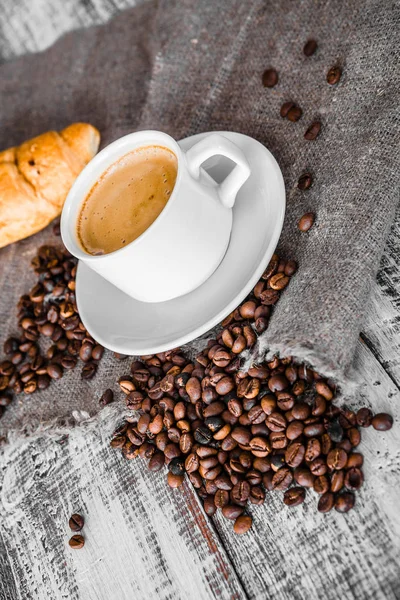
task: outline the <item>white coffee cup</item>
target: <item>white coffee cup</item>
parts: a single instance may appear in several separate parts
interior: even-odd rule
[[[148,130],[129,134],[108,145],[88,164],[75,181],[64,204],[61,221],[61,231],[63,242],[71,254],[130,296],[144,302],[162,302],[187,294],[206,281],[219,265],[228,247],[232,225],[232,209],[238,191],[250,175],[250,168],[242,151],[232,142],[220,134],[211,134],[196,144],[187,153],[183,152],[175,140],[165,133]],[[84,201],[93,186],[110,165],[134,149],[152,145],[163,146],[173,151],[177,158],[177,176],[175,185],[165,208],[145,232],[129,244],[109,254],[94,256],[85,252],[78,241],[77,222]],[[218,184],[200,167],[206,160],[221,154],[237,164],[222,183]]]

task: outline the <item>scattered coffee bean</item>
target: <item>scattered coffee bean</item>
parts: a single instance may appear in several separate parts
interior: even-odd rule
[[[317,47],[317,42],[313,39],[309,39],[304,46],[303,50],[304,56],[308,57],[312,56],[316,51],[318,46]]]
[[[306,232],[310,230],[313,225],[315,217],[313,213],[310,212],[303,215],[300,219],[298,223],[298,229],[302,232]]]
[[[336,497],[335,504],[335,510],[339,512],[343,513],[347,512],[353,508],[355,502],[355,498],[353,493],[349,492],[343,492]]]
[[[106,389],[104,393],[102,395],[99,401],[99,404],[102,406],[108,405],[108,404],[112,403],[114,399],[114,395],[111,389]]]
[[[294,487],[285,491],[283,500],[286,505],[292,507],[297,506],[304,502],[306,493],[305,489],[301,487]]]
[[[238,517],[235,521],[234,526],[234,531],[235,533],[240,535],[246,533],[251,528],[252,524],[252,520],[251,516],[243,515]]]
[[[326,78],[329,85],[333,85],[337,84],[340,80],[342,73],[340,67],[336,66],[331,68],[330,68],[327,74],[327,78]]]
[[[82,535],[77,534],[77,535],[72,536],[69,541],[69,546],[73,549],[80,549],[84,547],[85,541]]]
[[[273,87],[278,83],[278,74],[276,70],[272,68],[265,70],[262,76],[262,82],[264,87],[272,88]]]
[[[331,492],[326,492],[321,495],[321,496],[318,503],[318,507],[317,508],[319,512],[325,513],[331,511],[335,503],[335,498],[333,493]]]
[[[309,126],[304,135],[304,139],[311,141],[315,140],[318,136],[320,132],[321,128],[321,124],[319,121],[315,121]]]
[[[298,180],[297,187],[302,191],[306,190],[310,188],[313,182],[313,180],[311,174],[308,173],[302,174]]]
[[[302,111],[300,107],[293,105],[294,106],[290,107],[288,111],[286,116],[288,120],[292,122],[296,122],[300,119],[302,115]]]
[[[83,527],[84,523],[84,519],[80,514],[76,513],[75,513],[70,517],[69,522],[69,526],[71,530],[76,532],[80,531]]]
[[[393,424],[393,420],[392,416],[386,413],[379,413],[373,417],[372,420],[372,425],[376,430],[381,431],[387,431],[391,429]]]

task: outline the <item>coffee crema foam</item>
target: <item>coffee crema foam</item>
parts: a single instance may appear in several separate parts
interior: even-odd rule
[[[77,234],[81,245],[86,252],[92,255],[99,255],[111,253],[127,245],[139,237],[158,217],[168,202],[176,181],[177,173],[177,156],[166,147],[152,145],[135,149],[122,157],[108,168],[94,185],[84,201],[77,223]]]

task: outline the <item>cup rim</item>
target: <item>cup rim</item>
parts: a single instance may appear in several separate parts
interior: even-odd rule
[[[183,152],[174,138],[168,134],[155,130],[140,130],[126,135],[110,143],[91,159],[78,176],[69,191],[63,207],[61,218],[61,236],[65,246],[77,259],[93,262],[116,256],[125,253],[141,242],[169,211],[175,198],[183,176]],[[124,156],[137,148],[159,144],[173,151],[177,158],[177,177],[170,198],[158,216],[144,232],[127,245],[107,254],[93,255],[85,252],[75,239],[77,228],[77,220],[78,214],[74,210],[77,206],[82,204],[89,192],[82,193],[81,187],[87,188],[87,179],[92,178],[92,187],[98,179],[94,172],[104,163],[103,173],[116,162]],[[109,154],[118,148],[125,149],[109,162]],[[132,141],[132,148],[128,147]],[[142,138],[143,144],[139,143]]]

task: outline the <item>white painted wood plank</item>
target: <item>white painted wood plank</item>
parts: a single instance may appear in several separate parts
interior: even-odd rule
[[[363,334],[372,351],[387,371],[400,387],[400,205],[395,220],[386,244],[377,278],[372,287],[371,301],[367,312],[363,330]]]
[[[109,448],[109,442],[118,409],[115,405],[103,411],[100,420],[74,429],[64,441],[60,433],[24,439],[12,447],[6,447],[0,464],[0,503],[3,588],[12,590],[13,580],[4,583],[5,573],[13,572],[18,592],[14,597],[3,591],[6,600],[31,599],[105,600],[143,598],[150,600],[172,599],[176,600],[241,599],[246,597],[229,559],[205,514],[196,495],[188,484],[183,490],[171,490],[166,484],[165,473],[150,473],[140,459],[125,461],[120,452]],[[73,512],[80,512],[86,518],[83,533],[86,541],[83,550],[71,550],[67,540],[72,535],[68,528],[68,519]]]
[[[63,34],[77,28],[106,22],[121,10],[135,6],[144,2],[146,0],[70,0],[63,2],[56,0],[14,0],[1,2],[0,19],[0,59],[7,60],[25,53],[44,50]]]

